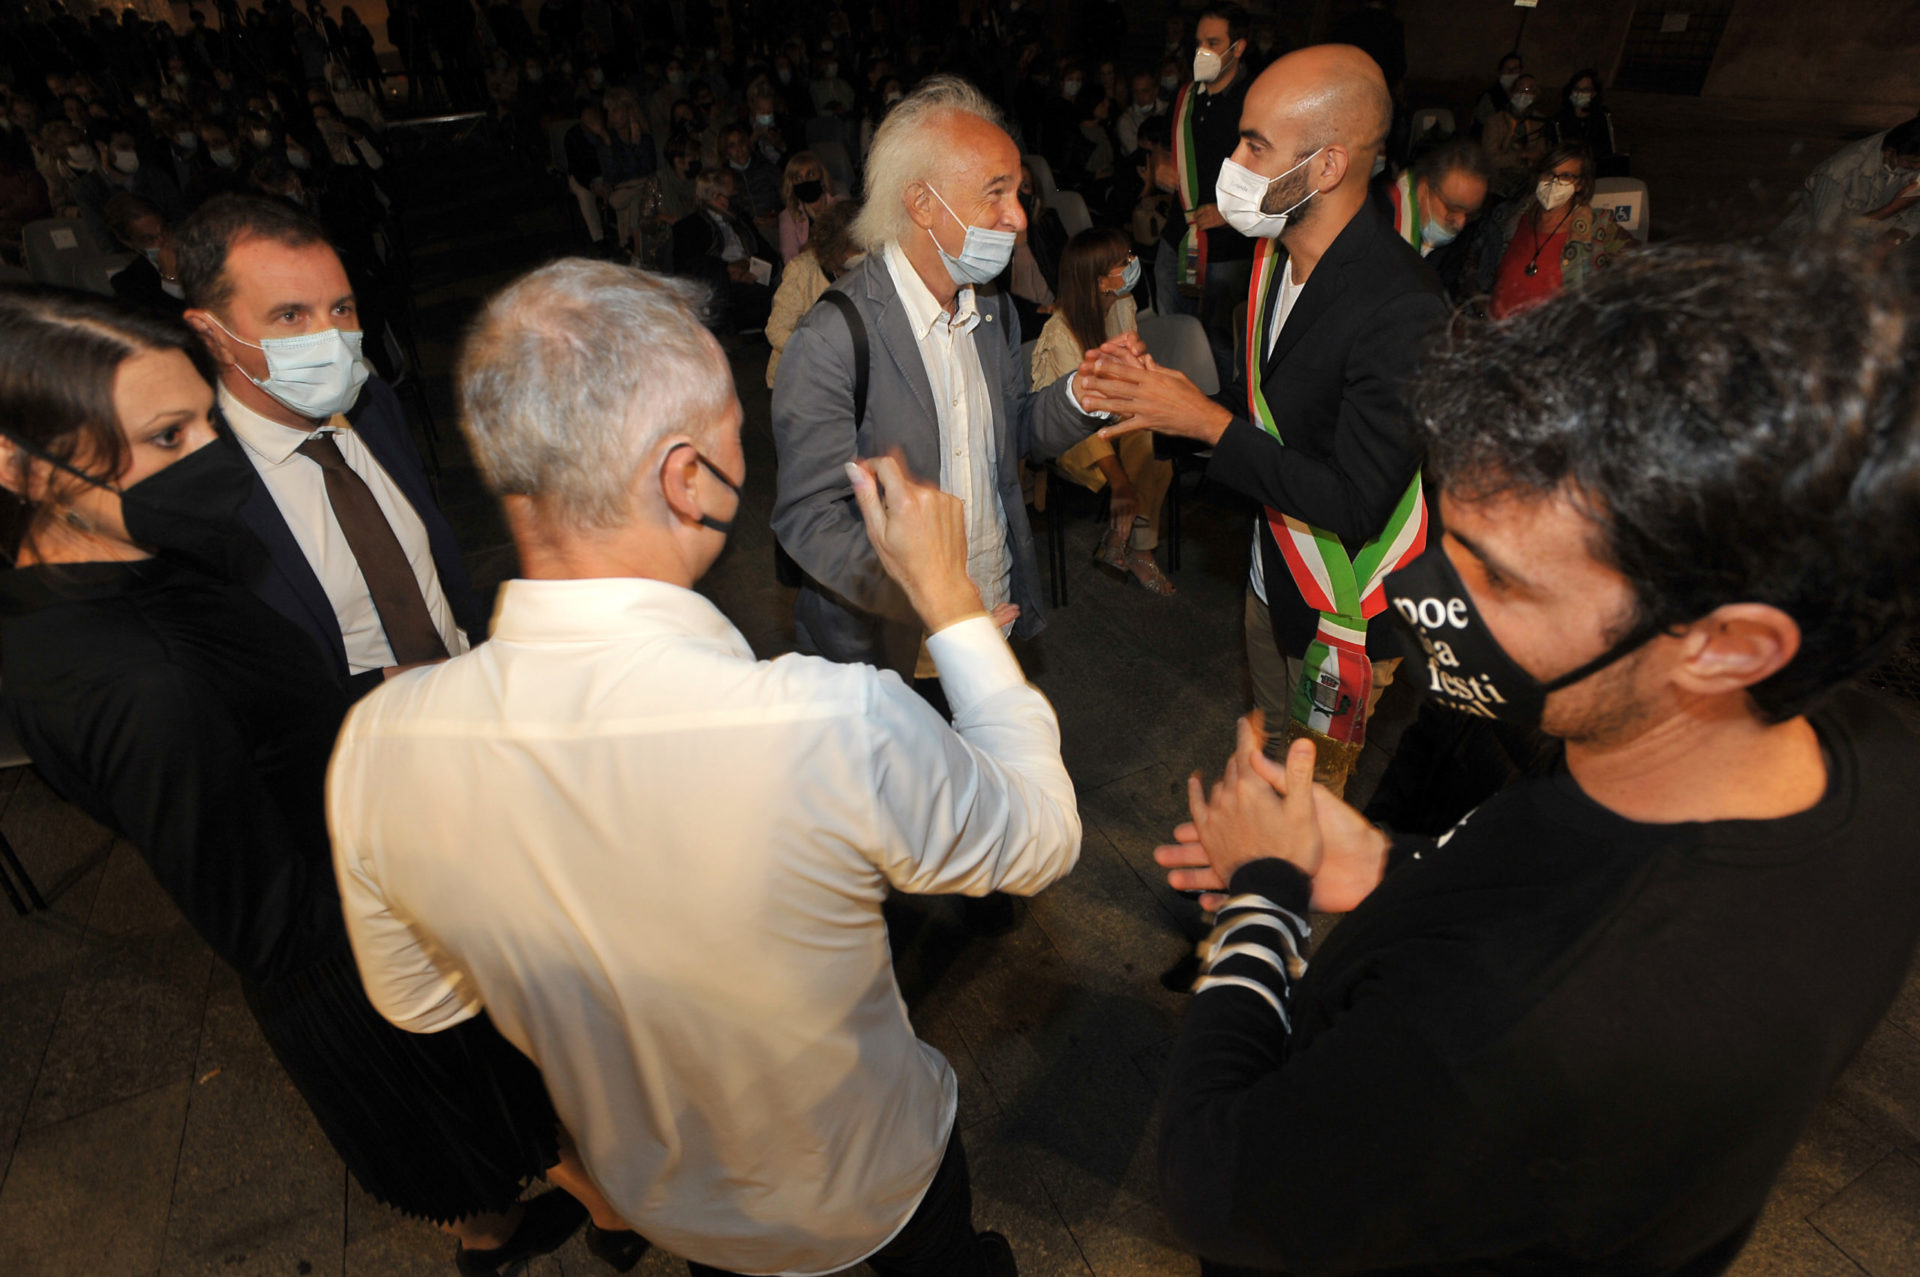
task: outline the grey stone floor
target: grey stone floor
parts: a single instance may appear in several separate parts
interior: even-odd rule
[[[1057,707],[1087,830],[1081,865],[1068,879],[1021,908],[1020,926],[997,940],[964,940],[945,901],[931,903],[903,942],[901,969],[920,1032],[954,1062],[981,1224],[1007,1232],[1027,1274],[1190,1274],[1198,1267],[1171,1240],[1154,1203],[1155,1100],[1181,1004],[1156,979],[1186,948],[1195,908],[1167,889],[1151,861],[1151,847],[1183,814],[1184,775],[1220,765],[1245,698],[1238,629],[1245,554],[1243,515],[1207,501],[1192,501],[1179,597],[1161,601],[1097,574],[1088,561],[1096,528],[1078,515],[1067,526],[1071,602],[1020,658]],[[196,1274],[320,1274],[356,1277],[447,1273],[451,1241],[368,1200],[350,1181],[259,1039],[232,978],[181,921],[132,850],[56,800],[28,770],[0,774],[0,822],[54,905],[32,919],[0,914],[0,1277],[142,1277]],[[1779,1182],[1756,1236],[1734,1271],[1742,1277],[1920,1274],[1920,978],[1913,979],[1823,1108]],[[1889,121],[1819,118],[1652,99],[1616,104],[1656,193],[1655,225],[1698,236],[1748,228],[1849,130]],[[758,356],[742,351],[735,364],[749,423],[748,513],[706,587],[763,656],[786,648],[789,601],[769,573],[771,452]],[[498,518],[446,441],[442,497],[485,588],[512,572],[512,556]],[[510,270],[425,293],[419,301],[429,330],[453,334],[478,298]],[[528,1270],[539,1277],[604,1272],[577,1241]],[[447,368],[451,347],[423,341],[427,367]],[[656,1253],[638,1272],[680,1273],[678,1262]],[[1677,144],[1681,128],[1707,144]]]

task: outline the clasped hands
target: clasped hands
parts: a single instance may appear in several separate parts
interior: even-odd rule
[[[1100,436],[1108,440],[1143,430],[1197,440],[1208,446],[1215,445],[1234,415],[1206,395],[1184,373],[1161,366],[1146,351],[1137,333],[1126,333],[1086,352],[1074,380],[1074,394],[1086,412],[1107,412],[1123,419],[1099,429]]]
[[[1219,909],[1234,873],[1247,862],[1275,857],[1293,864],[1312,881],[1311,907],[1317,911],[1343,913],[1355,908],[1383,878],[1390,839],[1356,810],[1312,779],[1316,752],[1311,740],[1294,741],[1283,766],[1263,755],[1267,739],[1261,710],[1240,719],[1235,749],[1220,780],[1208,792],[1198,772],[1188,779],[1191,820],[1173,830],[1175,842],[1155,848],[1155,861],[1168,870],[1168,883],[1177,890],[1202,892],[1201,906],[1208,911]]]

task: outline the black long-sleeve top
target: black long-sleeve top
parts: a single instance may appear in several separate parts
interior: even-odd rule
[[[20,568],[0,575],[0,705],[42,777],[56,792],[138,848],[162,886],[217,955],[255,984],[268,985],[336,952],[346,942],[324,818],[324,773],[346,705],[344,692],[307,636],[241,587],[159,559],[139,562]]]
[[[1918,744],[1891,712],[1861,693],[1845,693],[1813,718],[1830,764],[1827,794],[1812,810],[1779,820],[1649,825],[1625,820],[1586,797],[1567,773],[1505,791],[1437,841],[1399,840],[1385,880],[1330,936],[1302,975],[1308,881],[1283,860],[1256,861],[1235,874],[1211,955],[1172,1058],[1162,1130],[1161,1190],[1174,1230],[1202,1255],[1228,1264],[1293,1273],[1717,1273],[1731,1261],[1806,1122],[1897,993],[1920,934]]]

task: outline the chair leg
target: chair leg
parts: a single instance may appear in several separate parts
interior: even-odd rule
[[[46,910],[49,906],[19,860],[9,840],[0,832],[0,861],[4,861],[4,868],[0,868],[0,883],[4,883],[7,894],[16,912],[23,915],[33,910]],[[14,885],[14,878],[18,879],[27,899],[23,901],[20,892]],[[27,901],[31,903],[30,911]]]
[[[1181,564],[1181,470],[1176,462],[1170,484],[1163,500],[1163,525],[1167,547],[1167,567],[1169,571],[1179,571]]]

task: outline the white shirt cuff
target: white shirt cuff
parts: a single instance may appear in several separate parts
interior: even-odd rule
[[[1076,412],[1105,421],[1115,420],[1115,414],[1106,411],[1094,412],[1089,412],[1083,408],[1075,393],[1074,384],[1077,374],[1077,369],[1066,377],[1065,392],[1070,404]]]
[[[955,623],[928,637],[927,646],[937,668],[943,689],[956,720],[969,708],[1010,687],[1024,686],[1026,679],[1001,632],[987,615],[980,615]]]

